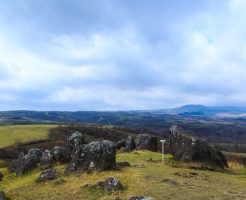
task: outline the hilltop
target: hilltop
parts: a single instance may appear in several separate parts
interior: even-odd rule
[[[10,198],[19,200],[34,199],[38,200],[45,199],[53,200],[58,199],[66,199],[73,200],[77,199],[98,200],[115,200],[116,197],[120,197],[124,200],[126,200],[132,196],[141,195],[152,196],[157,200],[170,199],[174,200],[195,199],[219,199],[224,200],[228,199],[243,200],[246,198],[245,190],[246,184],[246,173],[245,168],[233,168],[226,172],[207,171],[190,169],[181,163],[173,161],[170,155],[165,155],[166,164],[161,163],[161,154],[147,151],[135,151],[131,153],[117,153],[117,161],[128,161],[132,166],[116,171],[95,172],[91,174],[85,173],[80,174],[76,173],[67,176],[63,174],[65,166],[59,164],[54,167],[60,174],[64,182],[58,184],[56,180],[43,183],[34,182],[40,173],[40,169],[37,169],[21,177],[17,177],[13,174],[9,174],[5,168],[0,168],[4,173],[5,177],[4,181],[0,185],[0,190],[4,190]],[[91,190],[84,186],[87,184],[94,184],[98,181],[104,180],[112,176],[120,180],[122,184],[127,188],[123,191],[110,193],[104,193],[104,191],[95,189]]]

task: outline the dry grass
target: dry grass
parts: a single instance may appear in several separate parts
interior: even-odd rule
[[[241,162],[233,161],[229,161],[228,164],[230,169],[235,169],[233,170],[238,169],[244,169],[245,167]]]

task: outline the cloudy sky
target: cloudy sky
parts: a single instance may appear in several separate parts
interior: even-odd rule
[[[246,106],[246,0],[240,0],[149,0],[92,0],[88,1],[76,0],[0,0],[0,110],[17,110],[21,109],[42,110],[119,110],[169,108],[187,104],[222,105]]]

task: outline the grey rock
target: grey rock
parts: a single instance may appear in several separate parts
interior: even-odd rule
[[[71,161],[65,171],[65,173],[69,173],[73,171],[79,170],[80,171],[95,171],[93,170],[100,171],[114,169],[115,169],[116,165],[116,149],[112,142],[107,140],[102,140],[104,141],[95,141],[85,145],[81,145],[77,148]]]
[[[30,150],[29,148],[28,154],[35,155],[36,155],[38,160],[39,162],[42,155],[42,151],[38,148],[31,148]]]
[[[1,191],[0,192],[0,200],[6,200],[6,197],[5,192]]]
[[[126,140],[124,139],[119,141],[116,143],[116,148],[120,150],[121,148],[126,146]]]
[[[169,137],[170,149],[173,156],[176,161],[185,161],[183,162],[198,161],[208,163],[216,166],[223,169],[228,166],[227,162],[224,156],[221,152],[217,151],[207,143],[207,141],[200,139],[195,138],[187,135],[184,130],[175,125],[171,127],[170,128],[170,133]]]
[[[179,185],[173,180],[168,179],[164,179],[160,181],[162,182],[160,183],[166,183],[172,186],[174,186]]]
[[[24,155],[24,153],[20,153],[17,160],[12,161],[8,167],[8,170],[11,172],[16,172],[16,175],[19,176],[23,175],[23,174],[28,172],[37,167],[38,159],[36,155],[34,154],[28,154]]]
[[[69,163],[71,159],[71,150],[70,152],[69,148],[61,146],[55,146],[53,150],[53,155],[54,159],[56,162],[65,163]]]
[[[40,168],[43,169],[47,169],[52,167],[54,163],[53,155],[51,151],[49,150],[45,150],[42,155],[40,159]]]
[[[144,149],[152,151],[157,151],[158,143],[156,137],[152,136],[148,134],[141,134],[137,135],[137,136],[135,140],[136,149]]]
[[[133,196],[135,197],[130,197],[129,200],[156,200],[152,197],[138,196]]]
[[[113,177],[108,178],[106,181],[105,181],[103,185],[105,192],[112,192],[122,190],[124,189],[123,185],[121,184],[119,180]]]
[[[117,162],[116,165],[117,170],[118,169],[126,167],[130,167],[131,166],[130,163],[126,162]]]
[[[67,138],[68,144],[69,145],[71,149],[76,149],[79,145],[84,144],[85,144],[85,138],[83,134],[81,132],[77,131],[75,132],[74,132],[71,136]]]
[[[2,181],[4,176],[2,172],[0,172],[0,183]]]
[[[114,177],[111,177],[109,178],[104,181],[100,181],[90,187],[95,188],[99,188],[104,189],[105,192],[112,192],[122,190],[124,189],[124,187],[120,182],[119,180]]]
[[[134,150],[136,146],[135,147],[135,143],[134,140],[132,136],[128,136],[127,141],[126,139],[125,151],[130,151]]]
[[[36,181],[39,182],[44,182],[48,180],[50,180],[57,179],[58,177],[58,176],[55,170],[53,169],[48,169],[42,172],[41,173],[39,177],[38,177]]]

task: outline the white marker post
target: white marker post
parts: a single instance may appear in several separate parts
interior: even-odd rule
[[[166,140],[160,140],[160,141],[162,144],[162,162],[165,163],[164,156],[164,144]]]

